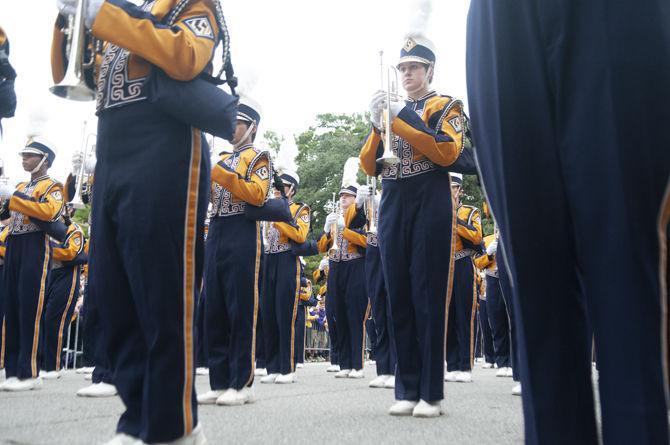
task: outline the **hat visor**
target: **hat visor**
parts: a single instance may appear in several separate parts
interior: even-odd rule
[[[352,196],[356,196],[356,193],[355,193],[350,190],[346,190],[340,190],[339,195],[347,194]]]
[[[404,56],[406,57],[401,57],[398,61],[396,67],[399,68],[402,63],[415,62],[431,65],[433,62],[427,59],[421,57],[415,56]]]
[[[19,150],[18,154],[21,155],[25,154],[29,154],[42,155],[40,156],[47,155],[43,152],[35,148],[29,147],[24,147],[23,149]]]

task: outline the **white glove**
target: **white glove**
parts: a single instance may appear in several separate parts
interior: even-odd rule
[[[97,163],[97,159],[95,155],[96,154],[89,154],[86,159],[85,162],[84,166],[84,170],[86,174],[92,174],[94,171]]]
[[[386,94],[384,91],[377,91],[373,96],[370,105],[370,120],[373,126],[379,130],[382,127],[383,101]]]
[[[391,122],[397,117],[400,112],[405,106],[405,105],[404,101],[397,99],[399,98],[393,98],[390,104],[390,114],[389,118]]]
[[[0,184],[0,199],[5,200],[11,197],[16,190],[15,187],[13,187],[7,184]]]
[[[83,158],[83,153],[80,151],[75,151],[75,152],[72,157],[72,169],[71,171],[72,175],[76,177],[78,175],[82,165],[84,159]]]
[[[329,261],[327,257],[324,257],[320,262],[318,267],[320,271],[324,271],[329,265]]]
[[[487,255],[491,256],[496,254],[498,245],[498,240],[496,239],[487,246],[486,251]]]
[[[361,208],[369,198],[372,194],[369,186],[362,186],[357,189],[356,199],[355,202],[357,208]]]
[[[328,233],[331,229],[333,224],[335,224],[337,220],[337,214],[333,213],[332,213],[328,215],[327,215],[324,226],[324,232]]]
[[[85,11],[85,26],[90,29],[98,13],[104,2],[104,0],[86,0]],[[57,7],[61,14],[68,16],[75,15],[77,7],[78,0],[57,0]]]

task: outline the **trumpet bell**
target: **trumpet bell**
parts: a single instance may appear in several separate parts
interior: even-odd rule
[[[96,94],[93,90],[89,88],[83,80],[71,79],[65,79],[60,83],[51,87],[50,88],[50,92],[59,97],[70,100],[79,101],[90,101],[95,99]]]
[[[400,158],[394,155],[392,152],[388,153],[384,152],[382,156],[376,160],[376,162],[381,163],[388,165],[396,165],[400,163]]]

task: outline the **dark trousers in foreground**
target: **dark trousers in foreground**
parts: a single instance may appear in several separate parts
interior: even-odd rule
[[[486,278],[486,289],[488,321],[491,327],[493,338],[495,354],[495,362],[499,368],[512,366],[510,355],[510,344],[511,340],[510,333],[508,312],[502,292],[499,278],[487,275]]]
[[[42,369],[49,371],[59,371],[61,367],[61,361],[63,346],[63,338],[72,318],[76,302],[79,295],[79,287],[80,269],[78,265],[51,270],[50,274],[45,309],[43,336]]]
[[[659,272],[666,270],[665,239],[670,208],[666,191],[670,169],[670,107],[670,32],[670,10],[666,0],[590,2],[566,0],[560,2],[516,1],[513,6],[497,0],[472,0],[468,23],[467,64],[470,113],[484,187],[502,235],[513,294],[523,391],[526,442],[530,444],[598,444],[588,341],[588,325],[592,325],[598,364],[603,443],[665,444],[669,442],[664,360],[667,356],[667,302],[661,295]]]
[[[337,322],[338,354],[340,368],[359,370],[363,368],[365,345],[365,323],[368,317],[369,306],[367,294],[365,288],[365,258],[359,258],[353,260],[340,262],[337,268],[336,285],[335,315]]]
[[[368,245],[366,249],[366,256],[365,260],[366,268],[366,282],[372,310],[372,315],[375,322],[376,335],[375,354],[376,367],[378,375],[395,375],[396,361],[395,338],[394,338],[392,321],[379,251],[377,246]]]
[[[487,300],[478,299],[479,306],[478,317],[478,329],[481,337],[480,356],[484,357],[486,363],[495,363],[495,356],[494,341],[491,327],[489,321]],[[478,339],[478,346],[480,343]]]
[[[448,372],[457,371],[470,372],[472,368],[474,355],[476,288],[473,263],[470,256],[455,260],[453,290],[448,312],[447,337],[446,347],[447,367]]]

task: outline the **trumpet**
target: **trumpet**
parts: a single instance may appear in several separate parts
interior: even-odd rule
[[[383,144],[384,150],[382,156],[375,161],[387,165],[396,165],[400,163],[399,157],[394,154],[392,148],[393,137],[392,128],[392,122],[389,118],[390,114],[390,107],[391,101],[399,98],[398,90],[399,78],[397,68],[391,65],[386,67],[386,89],[384,89],[384,70],[383,51],[380,51],[380,67],[382,90],[386,91],[386,98],[385,105],[382,116],[384,130],[383,131]]]
[[[339,232],[338,234],[337,220],[333,225],[332,223],[330,232],[332,241],[332,245],[328,251],[329,255],[336,254],[339,250],[338,242]],[[333,193],[333,196],[330,207],[332,209],[332,213],[336,213],[339,220],[340,208],[339,202],[336,199],[336,193]]]
[[[366,203],[366,208],[369,220],[368,232],[377,235],[377,211],[375,199],[376,192],[377,186],[377,178],[373,176],[372,177],[368,176],[366,184],[370,188],[372,192]]]
[[[50,90],[53,94],[66,99],[78,101],[87,101],[95,99],[96,93],[90,88],[86,84],[84,77],[84,71],[93,67],[95,63],[95,51],[91,52],[90,60],[85,61],[86,43],[86,32],[84,22],[86,0],[78,0],[77,9],[75,15],[68,18],[69,24],[68,29],[66,32],[68,37],[69,59],[67,70],[64,77],[60,83],[51,87]]]
[[[80,166],[75,179],[75,193],[71,200],[71,203],[75,209],[82,209],[86,207],[83,201],[82,196],[86,181],[86,169],[85,171],[86,160],[90,152],[89,147],[95,151],[95,141],[97,137],[97,134],[93,133],[86,135],[86,123],[84,123],[82,138],[82,150],[83,154],[81,166]],[[90,143],[92,137],[94,143]]]

